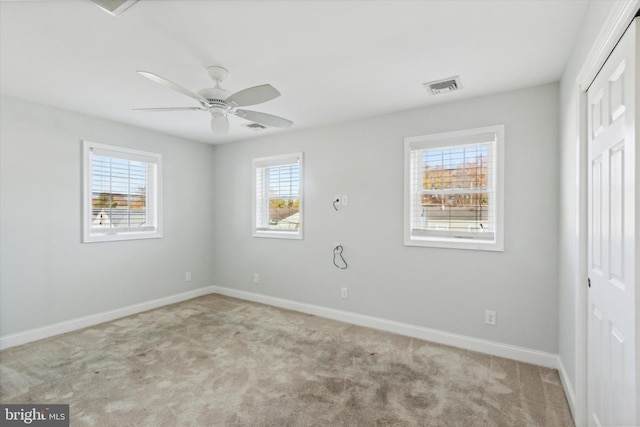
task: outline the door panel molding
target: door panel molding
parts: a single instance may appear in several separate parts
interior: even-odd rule
[[[636,112],[636,90],[640,88],[636,63],[639,58],[637,49],[640,44],[640,18],[633,21],[587,90],[589,135],[587,143],[588,165],[588,255],[587,270],[591,286],[587,292],[587,302],[592,314],[587,319],[587,426],[635,426],[640,419],[638,408],[640,366],[637,361],[639,339],[637,332],[640,319],[636,313],[640,303],[640,296],[636,289],[640,276],[637,272],[640,263],[636,258],[637,249],[636,244],[640,222],[636,214],[640,199],[640,188],[636,182],[640,156],[635,156],[639,122]]]
[[[628,0],[630,1],[617,3],[613,8],[611,13],[603,26],[586,59],[577,78],[580,92],[586,92],[600,69],[624,33],[626,29],[640,8],[640,0]]]
[[[589,106],[586,91],[620,38],[640,8],[640,0],[629,0],[625,2],[617,2],[613,5],[609,16],[603,25],[580,69],[575,80],[577,141],[577,167],[576,184],[577,192],[575,198],[577,209],[575,220],[578,224],[579,232],[576,251],[577,261],[574,278],[575,296],[573,325],[575,329],[573,359],[575,371],[574,384],[569,381],[570,375],[564,372],[562,377],[576,425],[581,426],[587,425],[587,318],[593,314],[587,302],[587,266],[589,262],[587,248],[588,223],[587,218],[588,180],[587,171],[590,166],[587,154],[587,144],[588,136],[591,131],[588,127],[588,114]],[[559,364],[564,368],[562,357]]]

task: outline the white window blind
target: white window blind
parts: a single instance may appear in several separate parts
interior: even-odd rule
[[[405,139],[405,244],[409,245],[475,249],[502,250],[502,196],[501,191],[503,126],[415,137]]]
[[[286,155],[254,159],[253,163],[254,183],[253,235],[259,237],[269,237],[302,238],[302,211],[303,207],[302,192],[302,157],[302,152]]]
[[[84,141],[85,173],[84,182],[84,241],[89,242],[161,237],[161,226],[160,215],[161,197],[160,184],[161,154],[152,153]]]

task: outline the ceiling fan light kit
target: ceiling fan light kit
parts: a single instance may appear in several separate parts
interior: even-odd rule
[[[226,114],[219,114],[215,113],[217,114],[212,114],[211,124],[211,128],[214,133],[223,134],[228,133],[230,126],[228,119]]]
[[[232,114],[265,127],[287,128],[292,126],[292,121],[266,113],[238,109],[238,107],[250,106],[266,102],[276,98],[281,95],[274,87],[268,84],[248,88],[232,94],[221,87],[221,83],[228,75],[228,70],[219,66],[212,66],[207,68],[209,75],[216,82],[215,87],[202,89],[195,93],[156,74],[146,71],[136,71],[141,75],[156,83],[172,89],[197,101],[201,105],[197,107],[172,107],[135,109],[135,111],[153,112],[182,111],[196,110],[207,111],[211,114],[211,129],[216,134],[227,134],[230,127],[228,115]]]

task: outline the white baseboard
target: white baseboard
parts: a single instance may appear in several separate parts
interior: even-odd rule
[[[339,310],[253,293],[225,287],[212,286],[214,293],[288,309],[353,324],[363,326],[438,343],[537,365],[559,370],[560,362],[558,355],[516,346],[451,333],[419,326]]]
[[[80,329],[160,307],[205,295],[215,293],[301,312],[348,323],[461,348],[560,370],[562,380],[570,400],[573,395],[568,379],[558,355],[501,343],[471,337],[365,315],[299,302],[218,286],[210,286],[101,313],[70,320],[39,328],[0,337],[0,350]]]
[[[149,310],[209,294],[214,292],[214,287],[205,287],[182,293],[169,296],[97,314],[69,320],[47,326],[9,335],[0,336],[0,350],[24,344],[57,335],[91,326]]]
[[[561,382],[571,411],[575,419],[575,394],[562,360],[558,355],[525,348],[476,338],[389,320],[295,301],[218,286],[210,286],[97,314],[61,322],[48,326],[0,337],[0,350],[20,345],[113,320],[209,294],[214,293],[301,312],[348,323],[461,348],[559,370]]]
[[[542,366],[558,370],[571,411],[575,413],[575,394],[564,365],[558,355],[525,348],[471,337],[375,317],[279,298],[218,286],[210,286],[109,311],[66,321],[9,335],[0,336],[0,350],[20,345],[124,317],[209,294],[214,293],[292,310],[361,326],[367,327],[433,342]]]
[[[575,407],[576,401],[575,393],[565,367],[560,357],[558,357],[558,370],[560,378],[573,418],[576,419]]]

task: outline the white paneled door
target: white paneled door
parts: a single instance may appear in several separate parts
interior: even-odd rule
[[[588,212],[588,265],[589,271],[588,312],[588,422],[594,426],[635,426],[640,424],[638,416],[638,374],[637,327],[638,246],[636,242],[638,235],[639,186],[637,170],[638,166],[638,92],[640,88],[637,67],[638,55],[639,18],[636,18],[614,50],[588,90],[588,184],[589,197]]]

